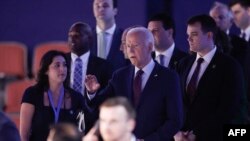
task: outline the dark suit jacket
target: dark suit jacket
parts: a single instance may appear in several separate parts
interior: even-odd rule
[[[0,112],[0,140],[3,141],[20,141],[20,138],[19,133],[16,127],[12,121],[5,115],[4,114],[3,112]]]
[[[228,123],[243,123],[246,118],[246,96],[244,90],[243,72],[239,65],[235,60],[228,56],[221,53],[217,50],[214,56],[211,61],[200,80],[197,87],[196,96],[192,103],[189,102],[185,89],[186,89],[186,80],[193,63],[194,63],[196,56],[194,55],[183,59],[177,69],[181,77],[182,87],[184,95],[184,106],[186,116],[185,117],[184,130],[193,130],[195,135],[197,136],[197,140],[206,141],[212,141],[222,140],[222,125]]]
[[[86,75],[89,74],[95,75],[99,82],[101,86],[100,90],[101,90],[106,87],[110,78],[111,78],[112,72],[111,65],[106,61],[98,57],[97,57],[90,53],[89,60],[88,62]],[[87,116],[85,116],[86,128],[86,130],[84,131],[88,132],[90,128],[94,125],[95,122],[98,118],[98,114],[92,114],[86,113]],[[69,64],[69,68],[70,68],[71,64],[71,55],[69,52],[67,55],[66,53],[67,60],[67,64]],[[86,103],[90,103],[89,102],[89,98],[87,98],[86,93],[86,91],[84,96]],[[99,107],[99,105],[94,105],[95,107]],[[89,111],[90,113],[93,111]],[[71,69],[67,69],[69,70]],[[89,104],[85,104],[87,105]],[[69,73],[70,75],[70,72]]]
[[[180,50],[176,47],[175,47],[171,58],[169,63],[169,67],[168,68],[175,70],[178,65],[180,60],[188,55],[188,54]],[[155,52],[152,52],[152,58],[156,59],[155,58],[156,56],[155,57]]]
[[[173,137],[176,132],[181,128],[182,124],[183,117],[182,100],[180,90],[179,78],[176,73],[166,68],[161,66],[157,63],[155,63],[155,66],[142,92],[139,102],[138,106],[134,108],[136,108],[137,115],[136,122],[136,127],[134,132],[137,138],[142,139],[146,141],[170,141]],[[122,96],[127,97],[133,104],[133,88],[134,70],[134,66],[130,65],[115,72],[108,86],[104,90],[101,94],[102,95]]]
[[[230,34],[230,40],[233,46],[233,47],[230,52],[230,55],[238,61],[242,67],[244,72],[245,79],[246,79],[248,95],[248,100],[250,103],[250,44],[248,43],[243,39],[235,35]]]
[[[122,51],[120,51],[121,39],[121,35],[122,37],[123,30],[116,27],[113,37],[110,50],[109,52],[106,60],[112,65],[114,71],[126,65],[126,61],[124,57],[124,55]],[[94,46],[90,49],[93,54],[97,56],[97,36],[95,28],[93,31],[94,35]]]

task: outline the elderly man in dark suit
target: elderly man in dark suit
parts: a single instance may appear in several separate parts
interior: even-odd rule
[[[93,0],[93,10],[96,21],[96,27],[94,31],[94,46],[90,49],[93,54],[97,55],[97,56],[106,60],[112,65],[114,71],[126,65],[126,61],[123,55],[122,51],[120,51],[121,38],[123,31],[123,30],[118,27],[115,22],[115,17],[118,13],[117,0]]]
[[[91,28],[88,24],[80,22],[77,22],[72,25],[69,30],[68,37],[68,43],[71,50],[71,53],[66,54],[67,60],[67,64],[71,65],[69,70],[70,76],[70,84],[71,88],[72,88],[80,93],[84,96],[87,103],[91,101],[94,96],[93,95],[89,95],[86,93],[84,83],[86,74],[90,74],[95,75],[100,83],[102,89],[103,88],[108,84],[108,81],[111,77],[112,73],[110,64],[104,60],[91,54],[89,50],[92,47],[93,43],[93,37]],[[86,122],[86,132],[91,128],[95,121],[98,117],[98,114],[93,117],[89,116],[85,116]],[[98,106],[100,105],[96,105],[94,106]]]
[[[184,52],[177,48],[175,43],[174,40],[174,36],[175,32],[174,23],[171,17],[168,16],[162,13],[152,16],[148,23],[148,28],[152,33],[154,35],[155,43],[154,48],[155,46],[155,50],[152,54],[153,58],[160,64],[171,69],[175,69],[177,66],[180,60],[186,56],[187,56],[187,53]]]
[[[147,29],[143,27],[136,27],[129,30],[126,37],[127,53],[132,65],[126,67],[115,72],[109,84],[99,95],[120,96],[125,96],[133,103],[137,113],[136,121],[137,125],[134,132],[137,138],[147,141],[170,141],[173,136],[182,125],[183,114],[182,107],[182,101],[180,89],[179,78],[177,74],[153,61],[151,54],[153,48],[154,40],[152,33]],[[94,76],[89,75],[86,80],[85,86],[91,94],[98,89],[98,83]]]
[[[190,50],[197,54],[193,55],[182,60],[179,66],[178,71],[181,77],[182,86],[184,94],[184,109],[186,114],[184,124],[184,132],[178,132],[175,137],[176,141],[180,141],[177,139],[192,137],[195,135],[197,140],[208,141],[221,141],[223,135],[222,133],[224,124],[233,124],[244,123],[246,118],[246,95],[244,85],[243,73],[241,67],[235,60],[219,51],[214,44],[214,38],[216,30],[216,23],[209,15],[197,15],[188,20],[188,25],[187,29],[188,41],[190,46]]]

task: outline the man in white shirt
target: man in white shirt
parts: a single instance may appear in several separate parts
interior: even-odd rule
[[[121,29],[116,25],[115,20],[115,15],[116,17],[118,11],[117,4],[117,0],[93,0],[93,10],[96,21],[96,25],[94,37],[94,45],[91,49],[91,52],[95,55],[108,61],[113,66],[113,70],[115,70],[126,65],[126,62],[122,52],[119,49],[121,43],[122,29]]]
[[[177,73],[166,68],[154,62],[151,56],[154,42],[154,38],[151,32],[146,27],[136,27],[129,30],[126,37],[126,42],[127,54],[130,61],[131,65],[118,70],[114,72],[111,81],[110,79],[108,86],[104,90],[99,93],[99,95],[106,95],[110,97],[115,96],[123,96],[128,98],[136,110],[137,114],[136,122],[137,122],[134,132],[137,138],[147,141],[171,141],[175,133],[179,130],[182,125],[183,114],[182,103],[182,98],[179,80]],[[90,93],[95,93],[98,89],[98,82],[93,75],[88,75],[85,82],[86,88]]]
[[[193,138],[195,134],[197,140],[208,141],[221,141],[223,137],[223,124],[240,124],[246,122],[246,99],[242,69],[236,61],[230,57],[220,52],[215,45],[214,40],[217,27],[215,22],[209,15],[198,15],[190,18],[188,21],[187,33],[190,50],[196,53],[191,56],[181,60],[177,70],[180,74],[183,92],[184,94],[184,108],[186,113],[183,131],[178,132],[175,136],[176,141],[179,141],[183,139]]]
[[[239,29],[240,27],[241,32],[240,37],[245,39],[245,40],[249,42],[250,40],[250,8],[250,1],[248,0],[232,0],[229,5],[231,10],[233,14],[234,22]]]
[[[231,26],[233,25],[233,16],[229,8],[226,4],[219,2],[215,1],[209,12],[209,14],[215,21],[217,25],[220,29],[221,30],[227,34],[228,35],[229,35]]]
[[[105,87],[107,85],[108,81],[111,77],[112,72],[111,71],[111,66],[109,63],[102,59],[93,55],[89,50],[92,47],[93,43],[93,36],[91,28],[88,24],[80,22],[77,22],[72,25],[69,30],[68,37],[68,42],[71,53],[66,54],[67,58],[67,62],[70,66],[69,72],[70,74],[70,86],[76,91],[77,91],[83,95],[86,101],[86,103],[88,103],[96,96],[94,95],[90,95],[86,93],[85,86],[84,87],[85,79],[86,75],[90,74],[95,75],[100,83],[101,89]],[[89,116],[85,116],[86,122],[86,128],[85,132],[87,132],[94,123],[95,121],[98,117],[98,113],[96,113],[93,117]],[[94,106],[98,106],[100,105],[96,105]]]
[[[132,132],[133,132],[136,123],[135,121],[136,113],[134,109],[127,99],[124,97],[117,97],[115,98],[111,98],[105,101],[100,107],[100,111],[99,120],[98,122],[89,132],[83,139],[83,141],[98,141],[98,136],[100,135],[103,139],[105,141],[136,141],[136,139]]]
[[[176,47],[174,40],[174,35],[175,33],[174,28],[174,24],[173,20],[169,17],[162,13],[160,14],[155,15],[149,20],[148,24],[148,28],[152,33],[154,36],[155,42],[154,47],[154,51],[152,54],[153,58],[160,64],[171,69],[175,69],[181,59],[188,55],[187,54]]]

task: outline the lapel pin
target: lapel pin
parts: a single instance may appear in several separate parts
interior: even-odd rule
[[[159,74],[155,74],[154,77],[157,77],[158,75]]]
[[[214,69],[216,67],[215,63],[212,67]]]

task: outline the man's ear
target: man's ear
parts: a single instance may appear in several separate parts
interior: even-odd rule
[[[129,119],[128,123],[128,127],[127,125],[129,131],[132,132],[134,130],[136,123],[137,122],[133,119]]]
[[[118,10],[119,9],[115,8],[113,9],[114,15],[114,16],[118,14]]]
[[[174,32],[175,31],[171,28],[167,30],[168,34],[168,36],[174,37],[173,36]]]
[[[154,48],[154,44],[153,43],[149,43],[149,51],[152,52]]]
[[[249,17],[250,15],[250,7],[247,7],[246,10]]]
[[[213,39],[214,35],[212,32],[208,32],[207,35],[209,39]]]

